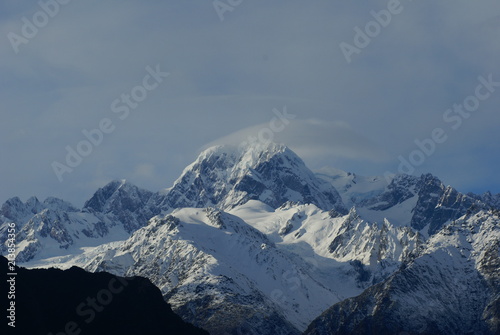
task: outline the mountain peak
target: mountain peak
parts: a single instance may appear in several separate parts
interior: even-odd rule
[[[299,159],[286,145],[270,142],[268,143],[262,143],[248,144],[244,143],[238,146],[232,145],[219,145],[210,147],[201,152],[197,159],[194,163],[209,159],[214,156],[219,157],[227,157],[237,161],[240,165],[253,167],[261,161],[271,159],[269,158],[279,154],[285,154],[290,156],[294,156]]]
[[[144,205],[151,196],[152,192],[141,189],[134,185],[129,183],[125,180],[113,180],[103,187],[99,189],[95,193],[84,205],[84,209],[90,209],[97,212],[114,212],[118,213],[122,210],[128,210],[132,212],[136,211],[140,207]]]
[[[276,209],[288,201],[303,203],[311,203],[328,210],[335,209],[342,213],[347,212],[335,188],[320,181],[296,154],[283,144],[269,143],[235,146],[218,146],[209,148],[202,152],[195,161],[185,169],[168,194],[170,208],[189,207],[204,207],[211,206],[225,208],[230,208],[245,203],[250,200],[259,200]]]

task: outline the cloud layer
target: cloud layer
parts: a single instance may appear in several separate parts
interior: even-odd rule
[[[474,93],[479,77],[491,74],[500,82],[497,63],[500,47],[496,42],[500,27],[500,2],[489,0],[478,3],[462,0],[451,2],[401,1],[402,10],[347,63],[339,45],[343,42],[354,44],[355,26],[363,30],[374,17],[371,11],[379,12],[387,9],[388,1],[378,1],[362,4],[356,2],[246,1],[224,13],[222,22],[211,1],[178,2],[94,1],[71,1],[59,6],[59,10],[27,43],[19,44],[17,54],[8,38],[10,32],[22,36],[23,18],[32,21],[41,9],[39,3],[26,4],[5,0],[0,6],[0,77],[0,112],[1,178],[0,202],[17,195],[25,199],[31,195],[64,197],[80,205],[96,188],[115,178],[126,178],[142,187],[155,190],[169,186],[203,146],[224,137],[243,138],[269,125],[274,109],[285,108],[297,117],[275,139],[290,145],[312,167],[328,165],[362,174],[377,174],[398,170],[399,156],[408,157],[417,147],[414,141],[429,138],[436,127],[445,129],[449,138],[437,147],[413,173],[431,172],[463,191],[500,191],[497,167],[500,160],[500,113],[500,88],[454,131],[443,119],[444,112]],[[82,131],[95,129],[104,118],[110,119],[115,127],[85,159],[59,182],[52,168],[53,161],[64,162],[67,146],[76,147],[85,137]],[[147,67],[158,66],[171,74],[122,120],[113,112],[112,103],[142,83]]]

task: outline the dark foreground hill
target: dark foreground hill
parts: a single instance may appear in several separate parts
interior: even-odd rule
[[[2,274],[0,289],[2,293],[2,334],[85,335],[113,334],[168,335],[175,334],[190,335],[207,335],[208,333],[185,322],[171,310],[170,306],[163,300],[160,290],[147,279],[140,277],[127,278],[117,277],[107,273],[90,273],[76,267],[64,271],[56,269],[36,269],[32,270],[16,267],[15,285],[12,289],[8,281],[12,276],[6,277],[8,270],[6,258],[0,256],[0,267]],[[7,309],[11,301],[15,301],[15,328],[8,326]],[[15,299],[7,299],[7,293],[15,290]]]

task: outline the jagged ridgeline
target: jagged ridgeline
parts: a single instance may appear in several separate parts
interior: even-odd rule
[[[375,334],[386,333],[435,334],[494,334],[499,331],[500,243],[499,220],[500,196],[489,193],[481,195],[461,193],[429,174],[420,176],[396,175],[389,180],[383,177],[366,177],[330,168],[312,172],[297,155],[284,145],[271,144],[241,147],[219,146],[207,149],[188,167],[171,187],[158,192],[143,190],[123,180],[113,181],[100,189],[79,209],[62,200],[51,198],[41,202],[34,197],[23,203],[19,198],[9,199],[0,209],[0,241],[5,255],[8,224],[16,223],[17,261],[28,268],[47,267],[71,268],[74,264],[90,272],[106,271],[118,276],[141,276],[147,278],[160,289],[163,298],[182,319],[215,334]]]

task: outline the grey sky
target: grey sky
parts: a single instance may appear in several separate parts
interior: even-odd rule
[[[431,172],[461,191],[500,192],[498,172],[500,153],[500,88],[481,101],[478,109],[460,123],[443,121],[446,110],[475,94],[479,76],[500,81],[499,58],[500,3],[496,0],[466,1],[401,1],[400,13],[392,15],[391,21],[348,63],[339,46],[343,41],[354,46],[355,26],[362,28],[375,18],[369,12],[387,9],[389,1],[372,1],[367,4],[351,1],[246,0],[224,13],[222,22],[211,1],[72,1],[60,7],[27,43],[19,44],[17,54],[8,38],[10,32],[22,36],[23,16],[33,23],[33,16],[42,9],[39,4],[5,0],[0,5],[0,111],[3,119],[0,125],[0,203],[13,196],[45,198],[50,195],[64,198],[80,206],[98,188],[113,179],[127,179],[138,186],[153,190],[169,187],[182,171],[208,143],[240,140],[258,134],[274,117],[273,109],[284,109],[296,116],[276,137],[301,155],[312,169],[327,165],[365,175],[382,174],[387,171],[398,172],[399,155],[407,158],[418,148],[414,141],[430,138],[435,128],[442,128],[446,137],[413,173]],[[109,119],[114,127],[81,163],[59,181],[51,165],[55,161],[65,164],[66,146],[74,148],[85,138],[81,131],[95,129],[103,119]],[[169,75],[122,120],[111,108],[113,102],[143,82],[148,66],[153,69],[158,66]]]

